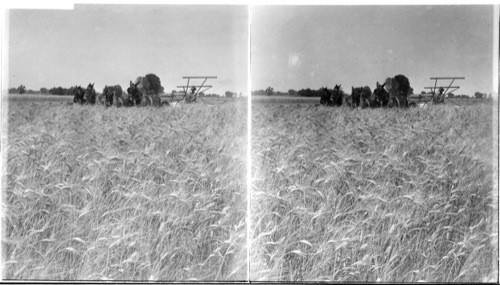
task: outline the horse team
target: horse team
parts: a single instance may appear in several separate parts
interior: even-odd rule
[[[403,75],[397,75],[393,78],[388,78],[384,84],[377,83],[376,89],[372,92],[369,86],[361,87],[352,87],[351,95],[346,95],[341,89],[341,85],[335,85],[334,89],[330,90],[324,87],[321,88],[321,93],[320,104],[328,106],[341,106],[344,101],[346,105],[354,108],[359,107],[365,108],[370,107],[374,108],[379,107],[408,107],[408,97],[412,92],[408,78]]]
[[[397,75],[393,78],[388,78],[384,84],[377,83],[376,88],[372,93],[369,86],[352,88],[351,95],[347,96],[341,89],[341,85],[335,85],[333,90],[323,87],[319,90],[321,91],[320,104],[328,106],[341,106],[344,102],[349,106],[354,108],[359,107],[365,108],[370,107],[374,108],[379,107],[391,107],[395,106],[400,107],[408,107],[408,97],[412,92],[408,78],[403,75]],[[104,104],[107,106],[112,106],[115,99],[117,106],[139,106],[145,98],[138,86],[140,82],[134,84],[131,80],[130,86],[127,90],[128,96],[125,100],[122,96],[121,87],[117,90],[116,86],[105,87],[103,93]],[[73,102],[77,104],[90,104],[92,105],[96,103],[96,93],[94,89],[94,84],[89,83],[85,90],[80,86],[75,87]]]
[[[111,86],[105,86],[102,99],[104,100],[105,106],[112,106],[115,100],[117,106],[136,106],[140,105],[144,98],[143,94],[138,86],[140,82],[135,84],[130,80],[130,86],[127,90],[128,96],[125,100],[122,96],[121,88],[118,90]],[[76,104],[88,104],[93,105],[97,102],[97,97],[96,92],[94,88],[94,83],[89,83],[86,89],[76,85],[74,93],[74,98],[73,102]]]

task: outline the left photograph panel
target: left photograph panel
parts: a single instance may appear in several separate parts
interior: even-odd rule
[[[246,253],[246,198],[248,11],[248,6],[150,5],[76,5],[73,10],[10,10],[6,12],[8,26],[3,49],[9,64],[4,64],[2,72],[7,73],[8,83],[2,94],[2,180],[3,208],[2,241],[2,280],[76,280],[201,281],[248,280]]]

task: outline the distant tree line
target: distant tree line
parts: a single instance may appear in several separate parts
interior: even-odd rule
[[[479,92],[475,92],[473,97],[465,94],[462,94],[458,95],[451,92],[447,94],[446,94],[448,98],[462,98],[467,99],[471,98],[482,99],[486,99],[491,98],[491,93],[489,94]],[[421,94],[421,95],[425,95],[429,96],[433,94],[429,92],[422,91]]]
[[[222,97],[218,94],[214,93],[206,94],[202,92],[198,94],[198,96],[203,97]]]
[[[37,95],[35,94],[42,95],[74,95],[74,91],[76,90],[76,87],[64,88],[60,86],[58,87],[53,87],[50,89],[48,89],[44,87],[39,90],[36,90],[26,89],[26,87],[22,85],[20,87],[16,88],[9,88],[8,90],[9,94],[22,94]]]
[[[321,97],[322,92],[320,88],[316,90],[308,88],[304,89],[301,89],[297,91],[293,89],[289,89],[288,92],[274,91],[273,87],[269,87],[265,90],[261,89],[262,90],[256,90],[251,93],[253,95],[259,95],[264,96],[262,95],[271,96],[289,96],[310,97]]]
[[[321,88],[317,89],[318,90],[308,88],[304,89],[301,89],[297,91],[293,89],[290,89],[286,92],[275,91],[271,86],[266,89],[255,90],[251,92],[252,95],[263,96],[287,96],[310,97],[321,97]],[[480,99],[491,98],[491,94],[488,94],[479,92],[475,92],[473,99],[474,98]],[[457,95],[450,92],[446,95],[450,98],[470,98],[472,97],[464,94]],[[425,91],[423,91],[419,94],[424,95],[430,95],[432,94]]]
[[[290,92],[288,92],[274,91],[274,88],[270,87],[269,86],[266,90],[260,89],[262,90],[256,90],[251,92],[252,95],[259,95],[264,96],[262,95],[271,96],[296,96],[296,91],[294,95],[290,94]],[[294,91],[293,89],[292,91]]]
[[[474,95],[475,97],[475,98],[479,99],[488,98],[488,95],[485,93],[477,92],[476,91]],[[489,96],[491,99],[491,94]]]
[[[463,98],[467,99],[472,97],[469,96],[464,94],[457,95],[452,93],[448,93],[447,96],[449,98]]]

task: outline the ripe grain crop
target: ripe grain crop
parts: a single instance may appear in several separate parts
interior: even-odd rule
[[[244,101],[225,104],[195,104],[174,108],[137,107],[133,108],[107,108],[100,106],[50,105],[43,103],[13,102],[9,103],[7,161],[4,172],[3,279],[99,280],[246,280],[246,231],[245,226],[246,184],[246,108]]]
[[[493,189],[493,162],[496,154],[493,149],[491,105],[480,104],[456,108],[449,105],[420,109],[369,109],[329,108],[295,104],[253,104],[252,109],[252,168],[251,279],[256,280],[310,281],[455,282],[495,281],[498,274],[498,237],[497,194]]]
[[[55,95],[25,94],[9,94],[4,98],[11,102],[19,102],[19,101],[27,103],[38,102],[49,102],[54,104],[59,103],[65,103],[69,102],[69,103],[73,102],[73,96],[66,96],[68,95],[63,96]]]

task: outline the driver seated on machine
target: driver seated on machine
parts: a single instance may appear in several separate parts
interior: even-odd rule
[[[193,86],[191,89],[191,93],[189,94],[188,95],[186,99],[187,99],[187,102],[196,102],[196,93],[195,93],[197,89]]]

